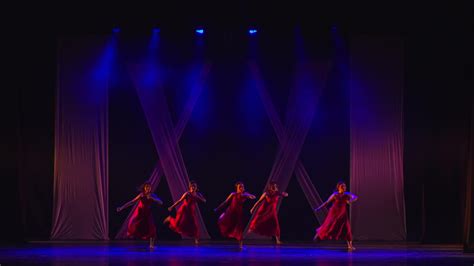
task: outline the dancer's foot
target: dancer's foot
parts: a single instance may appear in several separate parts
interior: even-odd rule
[[[196,245],[200,244],[199,243],[199,239],[194,239],[195,246]]]
[[[155,239],[154,238],[150,238],[149,241],[149,246],[150,250],[153,250],[155,246],[154,243],[155,243]]]
[[[241,239],[239,242],[239,248],[242,249],[243,249],[243,242]]]
[[[282,243],[282,241],[281,241],[279,236],[275,236],[276,243],[277,245],[281,245]]]
[[[349,246],[348,249],[348,251],[354,251],[357,249],[355,247],[351,246]]]

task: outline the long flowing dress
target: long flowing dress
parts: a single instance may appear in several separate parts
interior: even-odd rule
[[[278,201],[281,197],[281,192],[269,193],[267,192],[265,198],[258,208],[257,212],[255,216],[252,220],[250,225],[249,230],[255,233],[266,236],[280,236],[280,228],[277,213],[277,207]]]
[[[152,214],[151,210],[151,206],[154,200],[143,195],[142,195],[139,200],[138,206],[134,211],[129,221],[127,231],[127,237],[132,238],[147,239],[152,238],[156,238],[156,228],[154,223]]]
[[[244,228],[245,228],[243,209],[243,205],[247,198],[240,193],[233,193],[232,195],[231,202],[224,213],[219,217],[218,222],[218,226],[220,231],[223,236],[230,238],[234,238],[238,240],[242,240]]]
[[[198,199],[188,192],[183,202],[177,211],[175,218],[169,216],[169,228],[177,233],[188,237],[197,238],[199,237],[199,231],[197,215],[196,211]]]
[[[327,216],[324,221],[320,227],[316,229],[316,234],[315,238],[322,240],[343,240],[352,241],[352,234],[347,209],[347,203],[350,199],[351,195],[347,193],[341,194],[338,193],[334,195],[334,199],[331,207]]]

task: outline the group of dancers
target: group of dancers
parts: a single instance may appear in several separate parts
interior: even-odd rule
[[[347,209],[347,205],[352,203],[359,198],[355,195],[347,191],[345,182],[338,182],[334,193],[320,206],[314,210],[318,211],[332,203],[327,216],[320,227],[316,229],[314,240],[345,240],[349,251],[356,250],[352,244],[352,234]],[[248,231],[265,236],[274,237],[277,245],[281,244],[280,235],[280,228],[277,213],[277,206],[280,199],[289,195],[285,192],[280,192],[277,183],[271,182],[265,191],[249,211],[252,215]],[[245,201],[257,199],[255,196],[245,191],[245,185],[241,182],[236,182],[234,191],[213,211],[222,213],[219,217],[217,224],[221,233],[224,237],[236,239],[242,249],[245,226],[243,207]],[[154,242],[156,238],[156,230],[151,211],[151,204],[156,203],[162,205],[163,203],[152,191],[151,183],[145,183],[142,187],[140,194],[122,206],[117,208],[118,212],[138,202],[138,206],[134,211],[129,221],[127,229],[127,237],[149,240],[150,249],[154,249]],[[197,205],[200,201],[205,204],[206,200],[198,190],[197,182],[191,181],[187,192],[177,201],[168,208],[170,212],[179,205],[175,217],[169,216],[163,221],[171,230],[184,236],[194,239],[195,244],[199,244],[199,231],[197,213]]]

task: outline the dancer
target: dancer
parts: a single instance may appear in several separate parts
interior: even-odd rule
[[[182,195],[182,197],[171,206],[167,209],[170,211],[175,207],[182,202],[184,202],[177,210],[176,216],[175,218],[168,216],[163,223],[168,224],[169,228],[177,233],[181,234],[185,236],[194,238],[195,244],[199,244],[199,233],[197,213],[196,207],[197,207],[197,201],[206,202],[206,199],[198,191],[198,187],[196,182],[192,181],[189,184],[189,190]]]
[[[249,232],[254,232],[261,235],[268,236],[274,236],[278,245],[282,244],[280,237],[280,230],[279,223],[277,215],[277,208],[278,200],[282,197],[287,197],[289,193],[283,192],[279,192],[277,182],[271,182],[268,186],[267,190],[262,195],[258,201],[254,205],[250,211],[252,213],[256,210],[258,210],[251,222],[249,228]]]
[[[146,183],[142,185],[141,191],[143,191],[133,199],[122,206],[117,208],[117,213],[128,207],[134,204],[138,201],[138,206],[134,211],[129,221],[127,231],[127,237],[132,238],[149,239],[149,245],[150,249],[154,249],[154,241],[156,237],[156,228],[153,219],[151,211],[151,205],[154,201],[160,205],[164,203],[155,195],[151,192],[152,188],[150,183]]]
[[[336,191],[329,197],[330,198],[315,210],[318,211],[332,202],[332,205],[326,218],[319,228],[316,229],[316,235],[314,236],[314,240],[327,240],[325,239],[336,240],[343,239],[347,241],[348,248],[349,252],[356,249],[352,244],[352,234],[347,209],[347,204],[351,204],[358,199],[358,196],[346,191],[347,188],[345,182],[338,182],[336,186]]]
[[[229,238],[234,238],[239,241],[240,248],[244,247],[243,246],[243,233],[245,225],[244,222],[243,210],[243,206],[244,202],[248,199],[255,199],[255,196],[246,192],[243,182],[238,182],[235,184],[236,192],[231,193],[224,202],[221,203],[214,211],[219,212],[224,206],[228,205],[228,206],[224,213],[221,214],[218,220],[219,229],[222,235]]]

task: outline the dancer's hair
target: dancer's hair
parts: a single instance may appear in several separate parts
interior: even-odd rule
[[[140,192],[144,192],[145,187],[148,185],[151,187],[152,187],[152,184],[150,182],[146,182],[142,184],[138,189]]]
[[[336,185],[335,190],[333,191],[338,192],[339,186],[343,185],[344,184],[346,183],[343,181],[339,181]]]
[[[269,191],[270,191],[272,186],[277,185],[278,187],[278,185],[275,181],[271,181],[268,185],[266,190]]]
[[[192,181],[189,181],[188,187],[193,186],[193,184],[196,188],[196,191],[198,191],[198,185],[196,181],[190,180]]]

